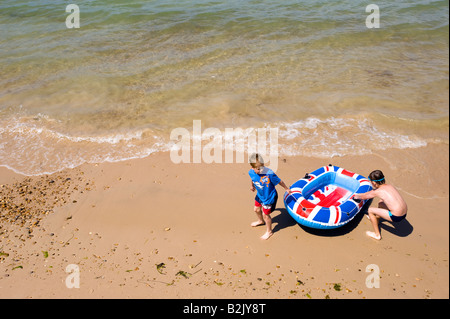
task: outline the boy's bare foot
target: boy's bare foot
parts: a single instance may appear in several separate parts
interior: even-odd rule
[[[376,240],[381,240],[381,235],[377,236],[374,232],[368,231],[367,230],[366,235]]]
[[[272,236],[273,234],[273,232],[267,232],[262,236],[260,237],[261,239],[266,240]]]
[[[253,227],[255,227],[266,224],[262,221],[254,221],[256,222],[252,222],[251,225]]]

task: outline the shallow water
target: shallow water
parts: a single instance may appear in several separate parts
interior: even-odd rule
[[[352,154],[366,154],[389,147],[396,148],[419,147],[432,143],[448,143],[448,1],[410,1],[380,2],[380,29],[366,28],[366,3],[362,1],[200,1],[77,1],[80,11],[80,29],[66,28],[66,1],[15,1],[5,0],[0,5],[0,164],[26,174],[39,174],[76,166],[86,162],[115,161],[144,156],[171,148],[170,133],[177,126],[192,130],[193,120],[202,120],[202,128],[279,128],[279,154],[328,157]]]

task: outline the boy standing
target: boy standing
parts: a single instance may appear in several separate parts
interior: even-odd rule
[[[374,189],[364,194],[358,194],[353,197],[356,199],[360,199],[364,200],[379,197],[380,201],[377,208],[371,206],[368,211],[369,218],[372,223],[375,232],[366,231],[366,234],[370,237],[380,241],[381,237],[379,226],[379,219],[381,218],[393,222],[399,222],[405,218],[407,213],[407,204],[394,186],[385,183],[385,178],[383,173],[379,170],[376,170],[370,173],[369,178]]]
[[[273,235],[272,228],[272,220],[269,214],[275,210],[278,196],[275,186],[280,184],[290,195],[291,191],[279,177],[270,169],[264,166],[264,162],[261,156],[257,153],[250,156],[250,164],[252,168],[249,170],[249,174],[252,181],[252,184],[250,189],[252,192],[257,191],[255,198],[255,205],[254,210],[257,216],[258,220],[252,223],[251,226],[254,227],[266,224],[266,233],[260,238],[266,240]]]

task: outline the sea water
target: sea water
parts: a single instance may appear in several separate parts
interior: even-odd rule
[[[449,1],[378,1],[380,28],[367,28],[367,1],[283,0],[226,1],[218,0],[115,0],[31,1],[1,0],[0,7],[0,164],[28,175],[48,173],[90,162],[119,161],[169,150],[171,144],[170,131],[180,127],[190,129],[194,120],[201,120],[203,128],[279,128],[279,154],[328,157],[370,153],[388,148],[417,148],[432,143],[448,143],[449,64]],[[68,28],[66,21],[71,13],[65,9],[70,2],[79,7],[79,28]]]

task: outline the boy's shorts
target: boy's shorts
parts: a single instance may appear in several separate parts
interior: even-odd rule
[[[275,197],[274,201],[272,204],[268,205],[263,205],[258,195],[255,196],[255,207],[262,207],[262,210],[265,215],[268,215],[276,209],[276,205],[278,198],[278,193]]]

